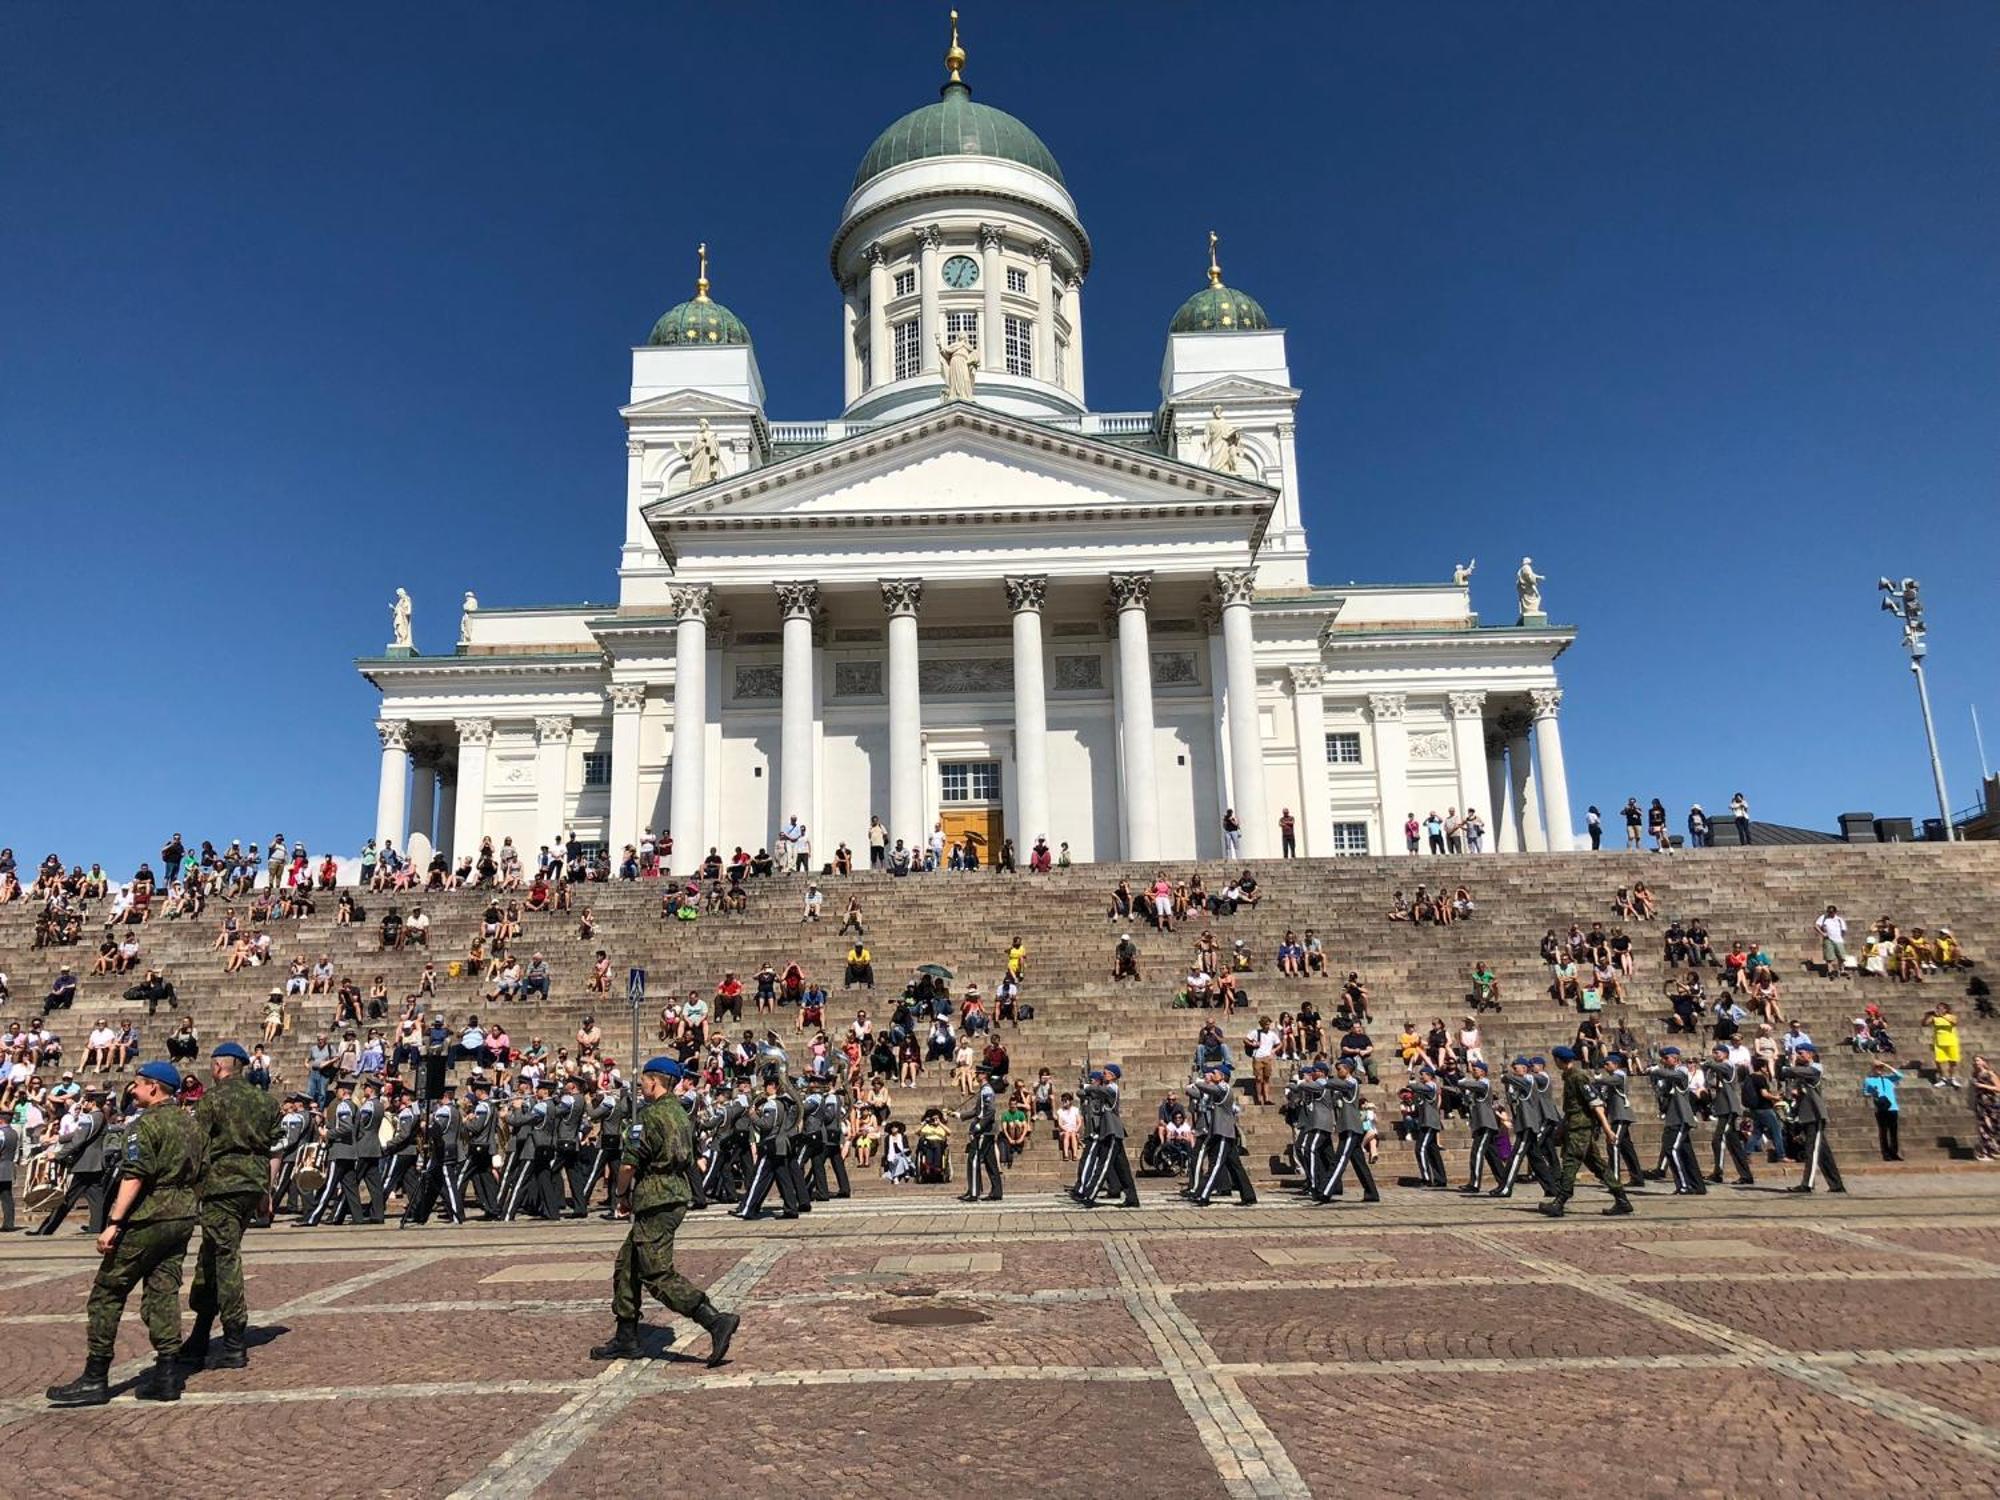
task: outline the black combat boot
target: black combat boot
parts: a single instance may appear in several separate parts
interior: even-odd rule
[[[199,1316],[183,1342],[177,1358],[182,1365],[198,1369],[204,1367],[210,1353],[212,1318],[207,1315]]]
[[[694,1321],[710,1334],[711,1348],[706,1364],[711,1368],[719,1367],[724,1361],[732,1339],[740,1324],[740,1315],[719,1310],[705,1298],[693,1315]]]
[[[111,1362],[110,1356],[87,1356],[83,1371],[76,1379],[68,1383],[47,1388],[45,1395],[50,1405],[58,1407],[80,1407],[107,1404],[110,1399],[108,1378]]]
[[[620,1319],[617,1323],[615,1332],[611,1340],[592,1348],[589,1353],[593,1360],[635,1359],[644,1357],[638,1337],[639,1324],[637,1320]]]
[[[225,1327],[220,1344],[209,1365],[210,1368],[221,1370],[246,1368],[248,1364],[246,1335],[248,1327],[232,1330]]]
[[[158,1356],[153,1367],[142,1379],[134,1391],[136,1400],[158,1402],[176,1402],[181,1399],[183,1371],[175,1356]]]
[[[1603,1216],[1622,1216],[1634,1213],[1634,1209],[1629,1197],[1619,1196],[1611,1206],[1601,1211]]]
[[[1538,1205],[1539,1211],[1550,1217],[1560,1217],[1564,1216],[1567,1199],[1559,1196],[1546,1199]]]

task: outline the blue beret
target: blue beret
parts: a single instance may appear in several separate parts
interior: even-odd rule
[[[1623,1066],[1626,1060],[1624,1054],[1618,1051],[1612,1051],[1606,1054],[1606,1062]]]
[[[1529,1059],[1530,1066],[1535,1067],[1545,1067],[1547,1064],[1547,1059],[1538,1055]]]
[[[1552,1056],[1559,1062],[1568,1062],[1575,1061],[1579,1055],[1574,1049],[1565,1045],[1558,1045],[1552,1049]]]
[[[1434,1067],[1428,1064],[1423,1064],[1418,1070],[1420,1075],[1427,1076],[1435,1076],[1436,1071]]]
[[[1517,1055],[1512,1061],[1510,1065],[1513,1066],[1526,1067],[1530,1065],[1530,1061],[1528,1057],[1524,1055]]]
[[[1793,1048],[1794,1052],[1810,1054],[1816,1057],[1818,1050],[1816,1046],[1808,1043],[1800,1043]]]
[[[1679,1057],[1682,1051],[1676,1046],[1669,1045],[1661,1048],[1659,1056],[1664,1057]]]
[[[1476,1060],[1471,1063],[1472,1068],[1480,1072],[1485,1072],[1489,1071],[1489,1065],[1483,1060]]]
[[[216,1046],[210,1056],[215,1059],[228,1058],[245,1063],[250,1061],[249,1053],[236,1041],[224,1041]]]
[[[1218,1061],[1207,1065],[1207,1070],[1218,1071],[1226,1077],[1232,1076],[1233,1072],[1232,1066],[1227,1061]]]
[[[687,1076],[687,1071],[679,1061],[669,1056],[661,1055],[649,1059],[642,1065],[641,1074],[654,1074],[663,1075],[671,1079],[680,1079]]]
[[[1109,1063],[1105,1065],[1104,1072],[1112,1079],[1122,1079],[1122,1067],[1114,1063]]]
[[[182,1084],[182,1075],[179,1069],[169,1062],[160,1060],[154,1060],[141,1065],[137,1071],[136,1077],[146,1079],[174,1091],[178,1091]]]

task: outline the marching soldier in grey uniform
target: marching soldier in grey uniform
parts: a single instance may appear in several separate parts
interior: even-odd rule
[[[747,1115],[756,1137],[757,1158],[738,1208],[731,1211],[734,1216],[750,1221],[761,1217],[764,1200],[775,1184],[783,1206],[778,1218],[797,1218],[799,1207],[788,1160],[793,1143],[787,1124],[786,1101],[776,1078],[766,1078],[764,1099]]]
[[[823,1095],[821,1107],[822,1138],[824,1147],[823,1167],[819,1175],[819,1185],[823,1193],[827,1186],[825,1170],[830,1168],[836,1187],[830,1196],[839,1199],[851,1198],[851,1185],[843,1155],[847,1121],[845,1100],[838,1089],[829,1087]]]
[[[88,1233],[101,1234],[106,1214],[108,1182],[112,1171],[106,1164],[110,1118],[101,1087],[84,1090],[82,1111],[74,1131],[55,1150],[53,1162],[69,1169],[64,1196],[36,1234],[53,1236],[80,1199],[88,1205]]]
[[[1640,1162],[1632,1137],[1632,1129],[1635,1119],[1629,1100],[1630,1081],[1624,1055],[1616,1050],[1606,1054],[1598,1080],[1599,1093],[1616,1140],[1616,1151],[1612,1166],[1615,1175],[1621,1175],[1629,1192],[1644,1189],[1646,1175]]]
[[[1121,1194],[1119,1207],[1138,1207],[1140,1202],[1126,1147],[1127,1132],[1121,1111],[1121,1088],[1122,1070],[1117,1064],[1109,1064],[1094,1073],[1084,1091],[1088,1109],[1094,1106],[1098,1125],[1098,1152],[1092,1175],[1081,1199],[1082,1206],[1095,1209],[1101,1190],[1107,1181]]]
[[[21,1146],[20,1132],[13,1125],[9,1116],[0,1115],[0,1233],[10,1233],[15,1231],[14,1183]]]
[[[821,1106],[823,1096],[817,1086],[808,1085],[799,1105],[798,1125],[795,1132],[797,1170],[804,1187],[802,1197],[805,1202],[825,1201],[827,1197],[824,1174]]]
[[[597,1182],[601,1176],[608,1180],[607,1207],[606,1217],[615,1217],[616,1181],[625,1122],[624,1095],[621,1089],[599,1089],[592,1097],[585,1112],[585,1128],[596,1130],[596,1143],[589,1153],[589,1168],[582,1195],[582,1203],[586,1214]]]
[[[1566,1134],[1562,1104],[1562,1090],[1549,1075],[1549,1059],[1538,1055],[1530,1059],[1534,1096],[1540,1117],[1536,1141],[1539,1151],[1539,1161],[1546,1174],[1543,1180],[1546,1193],[1559,1193],[1563,1144]]]
[[[980,1091],[957,1115],[960,1120],[969,1122],[966,1150],[967,1166],[967,1191],[958,1197],[961,1202],[1002,1201],[1002,1178],[997,1155],[998,1113],[993,1080],[989,1077],[982,1084]],[[983,1173],[991,1191],[981,1194]]]
[[[1336,1110],[1335,1127],[1338,1142],[1331,1170],[1318,1200],[1323,1204],[1343,1195],[1343,1178],[1351,1166],[1362,1189],[1364,1203],[1380,1202],[1380,1195],[1365,1153],[1365,1119],[1361,1106],[1362,1084],[1353,1060],[1343,1057],[1335,1063],[1328,1091]]]
[[[362,1083],[362,1098],[356,1109],[355,1134],[355,1181],[357,1189],[366,1188],[367,1199],[364,1209],[354,1215],[354,1222],[379,1225],[385,1222],[385,1198],[381,1168],[383,1149],[380,1131],[385,1108],[377,1085],[371,1077]]]
[[[259,1227],[271,1227],[277,1214],[295,1215],[303,1212],[295,1180],[301,1154],[310,1138],[312,1123],[308,1108],[310,1102],[307,1096],[295,1093],[285,1096],[281,1104],[282,1110],[275,1137],[270,1149],[273,1185],[267,1214],[259,1220]]]
[[[1199,1207],[1207,1207],[1217,1186],[1226,1179],[1225,1189],[1238,1193],[1240,1206],[1251,1206],[1258,1200],[1242,1163],[1237,1107],[1230,1080],[1232,1070],[1227,1063],[1209,1064],[1200,1090],[1208,1102],[1210,1130],[1213,1141],[1212,1159],[1200,1190],[1192,1201]]]
[[[399,1193],[404,1196],[406,1208],[412,1190],[409,1180],[421,1158],[419,1135],[423,1116],[413,1095],[399,1091],[389,1139],[383,1146],[383,1166],[380,1179],[380,1196],[385,1209],[388,1198]]]
[[[1690,1075],[1680,1062],[1680,1049],[1670,1045],[1657,1049],[1657,1065],[1648,1070],[1663,1123],[1662,1168],[1651,1175],[1658,1179],[1672,1173],[1675,1195],[1704,1195],[1707,1189],[1692,1147],[1692,1129],[1695,1121]]]
[[[734,1094],[721,1103],[719,1120],[713,1128],[709,1161],[703,1184],[705,1195],[714,1201],[745,1198],[754,1169],[751,1159],[751,1147],[756,1135],[749,1085],[739,1082]]]
[[[1718,1044],[1713,1047],[1704,1090],[1714,1128],[1712,1139],[1713,1169],[1707,1181],[1717,1184],[1723,1183],[1722,1164],[1725,1148],[1736,1168],[1735,1185],[1753,1185],[1754,1179],[1738,1125],[1743,1112],[1741,1090],[1745,1075],[1730,1063],[1727,1045]]]
[[[1471,1063],[1469,1073],[1454,1083],[1445,1085],[1446,1090],[1461,1099],[1467,1111],[1471,1138],[1468,1182],[1459,1191],[1474,1195],[1482,1190],[1484,1168],[1490,1165],[1496,1182],[1504,1178],[1506,1169],[1497,1152],[1498,1120],[1492,1097],[1493,1089],[1488,1065],[1483,1060]]]
[[[329,1212],[344,1207],[355,1222],[361,1221],[363,1211],[355,1179],[357,1159],[356,1132],[358,1109],[351,1097],[352,1085],[344,1080],[335,1084],[335,1100],[326,1113],[324,1132],[327,1147],[326,1176],[320,1195],[300,1224],[304,1227],[316,1227]]]
[[[1098,1160],[1105,1146],[1101,1120],[1105,1096],[1101,1087],[1108,1076],[1101,1069],[1089,1071],[1079,1082],[1079,1105],[1082,1116],[1082,1149],[1079,1159],[1076,1183],[1067,1191],[1072,1198],[1089,1206],[1094,1198],[1096,1190]]]
[[[1421,1186],[1429,1188],[1448,1187],[1448,1178],[1438,1140],[1442,1125],[1442,1116],[1439,1106],[1440,1092],[1434,1068],[1426,1063],[1420,1067],[1409,1083],[1414,1109],[1412,1124],[1413,1143]]]
[[[589,1179],[592,1163],[582,1148],[582,1137],[587,1116],[587,1104],[582,1094],[580,1080],[571,1077],[564,1080],[562,1094],[553,1102],[556,1113],[556,1160],[560,1169],[568,1218],[586,1218],[589,1213]]]
[[[1205,1180],[1210,1160],[1217,1147],[1211,1129],[1212,1110],[1209,1096],[1203,1091],[1202,1080],[1198,1075],[1184,1087],[1190,1125],[1194,1138],[1194,1148],[1190,1157],[1187,1181],[1180,1190],[1180,1196],[1191,1200],[1198,1194],[1201,1183]]]
[[[474,1081],[469,1086],[474,1101],[465,1113],[462,1131],[463,1160],[456,1194],[463,1204],[468,1190],[488,1223],[501,1217],[495,1170],[495,1152],[500,1114],[489,1097],[489,1085],[483,1081]]]
[[[458,1186],[461,1169],[463,1123],[457,1104],[455,1086],[446,1083],[424,1122],[425,1139],[416,1183],[408,1196],[400,1224],[426,1223],[440,1196],[448,1219],[463,1225],[465,1216]]]
[[[1791,1116],[1804,1134],[1804,1176],[1801,1183],[1788,1188],[1788,1192],[1811,1193],[1823,1171],[1830,1192],[1843,1194],[1845,1190],[1831,1147],[1825,1140],[1827,1120],[1822,1093],[1823,1071],[1815,1047],[1801,1046],[1795,1049],[1792,1061],[1778,1068],[1778,1078],[1793,1085]]]
[[[1539,1147],[1541,1119],[1528,1057],[1516,1056],[1502,1080],[1509,1112],[1512,1149],[1505,1173],[1488,1196],[1509,1199],[1524,1164],[1543,1186],[1545,1194],[1554,1194],[1554,1183],[1546,1175]]]

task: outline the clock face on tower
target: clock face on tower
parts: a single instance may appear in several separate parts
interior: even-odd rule
[[[979,279],[980,269],[978,263],[972,258],[960,254],[946,260],[942,268],[942,278],[948,287],[961,290],[973,287]]]

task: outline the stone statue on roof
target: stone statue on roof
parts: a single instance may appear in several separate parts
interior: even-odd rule
[[[705,485],[720,477],[722,472],[722,457],[719,443],[707,419],[701,418],[695,435],[686,447],[676,441],[673,446],[687,462],[689,469],[688,487],[693,488]]]
[[[971,402],[974,398],[975,364],[976,352],[962,335],[954,335],[950,344],[941,336],[937,339],[937,347],[941,358],[944,380],[944,399],[948,402]]]
[[[479,607],[475,592],[468,590],[464,594],[458,640],[460,645],[471,644],[471,619]]]
[[[1465,563],[1459,564],[1454,567],[1452,581],[1455,586],[1462,587],[1469,586],[1470,579],[1476,568],[1476,558]]]
[[[1220,406],[1211,406],[1211,418],[1204,426],[1205,464],[1212,469],[1233,475],[1238,473],[1242,452],[1242,436],[1240,428],[1223,417]]]
[[[413,644],[412,631],[412,599],[404,588],[398,587],[392,607],[392,648],[411,649]]]
[[[1539,586],[1546,578],[1534,571],[1531,558],[1524,557],[1516,578],[1516,583],[1521,617],[1539,616],[1543,614],[1542,599]]]

